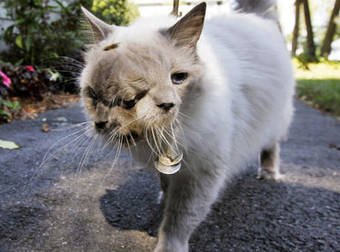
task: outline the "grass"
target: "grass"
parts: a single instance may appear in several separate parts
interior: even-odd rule
[[[293,63],[295,71],[295,76],[297,80],[297,94],[299,98],[306,102],[314,107],[329,113],[337,117],[340,117],[340,62],[321,61],[320,63],[312,63],[308,64],[308,69],[304,68],[296,59],[293,59]]]

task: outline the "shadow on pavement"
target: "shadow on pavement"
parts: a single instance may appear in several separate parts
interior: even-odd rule
[[[195,231],[190,241],[191,251],[205,251],[209,252],[220,251],[336,251],[339,247],[340,225],[339,221],[340,215],[340,192],[329,190],[323,188],[311,187],[296,183],[292,183],[290,177],[294,172],[290,172],[282,182],[272,182],[255,179],[255,172],[253,168],[247,175],[241,177],[227,188],[218,202],[214,204],[208,217]],[[156,200],[160,189],[154,176],[142,170],[130,172],[130,179],[123,185],[114,190],[108,190],[100,200],[101,209],[108,223],[123,230],[136,230],[148,233],[153,236],[157,235],[157,229],[161,219],[161,209]]]
[[[157,201],[160,190],[157,179],[150,171],[143,170],[129,172],[130,178],[126,183],[120,186],[115,190],[106,190],[106,194],[100,198],[100,208],[107,222],[113,226],[125,230],[137,230],[145,232],[152,236],[156,236],[159,224],[160,224],[162,212],[161,206]]]

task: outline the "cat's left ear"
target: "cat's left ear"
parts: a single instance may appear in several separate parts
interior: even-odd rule
[[[114,25],[110,25],[101,20],[95,16],[89,11],[85,8],[83,7],[81,7],[82,11],[86,18],[90,26],[92,33],[94,39],[97,43],[103,40],[107,37],[109,33],[113,32],[114,28]]]
[[[206,10],[206,3],[204,2],[195,7],[187,14],[182,18],[174,25],[167,30],[166,33],[170,39],[174,41],[176,46],[184,46],[195,47],[200,37],[203,27]]]

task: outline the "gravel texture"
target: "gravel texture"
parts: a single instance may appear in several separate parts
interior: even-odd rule
[[[17,251],[151,251],[156,243],[157,228],[161,219],[161,207],[157,201],[159,186],[156,176],[142,167],[133,163],[127,152],[123,152],[118,162],[113,166],[114,153],[109,150],[103,150],[93,143],[93,148],[87,148],[92,141],[84,135],[80,136],[82,128],[73,126],[85,120],[79,105],[75,105],[68,108],[45,112],[35,120],[18,121],[0,126],[0,139],[13,141],[22,147],[18,150],[10,150],[0,149],[0,252]],[[249,167],[247,172],[234,180],[221,195],[221,199],[213,207],[207,219],[197,228],[190,241],[190,250],[199,252],[230,251],[340,251],[340,122],[297,101],[295,118],[288,141],[282,144],[282,162],[281,169],[285,176],[280,182],[256,180],[256,165]],[[48,124],[51,131],[42,132],[42,124]],[[40,165],[48,151],[47,160]]]

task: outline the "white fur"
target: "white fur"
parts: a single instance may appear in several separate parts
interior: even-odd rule
[[[244,14],[235,14],[224,17],[220,17],[209,20],[205,23],[205,28],[199,46],[199,54],[207,69],[205,82],[201,83],[204,90],[197,103],[200,104],[197,121],[192,115],[192,124],[199,125],[200,132],[213,132],[209,137],[209,142],[217,146],[221,141],[222,151],[219,155],[226,157],[225,163],[230,164],[232,159],[233,167],[239,169],[245,162],[255,158],[257,153],[264,148],[269,148],[276,142],[285,137],[293,114],[292,98],[293,98],[295,84],[289,56],[285,48],[284,41],[275,22],[262,19],[254,15]],[[200,151],[204,152],[207,142]],[[231,156],[223,154],[229,152]]]
[[[275,21],[261,18],[252,14],[233,14],[226,16],[217,17],[205,21],[202,34],[197,46],[198,55],[203,66],[200,70],[200,76],[192,86],[196,87],[183,100],[180,108],[183,131],[177,131],[177,139],[186,146],[182,171],[168,177],[170,185],[167,196],[165,217],[162,222],[159,235],[159,240],[155,251],[172,251],[180,252],[188,250],[188,241],[193,230],[204,218],[223,187],[235,174],[243,169],[264,149],[272,149],[282,139],[286,137],[293,113],[292,99],[295,85],[289,56],[285,48],[285,44]],[[174,18],[141,19],[128,28],[117,27],[110,37],[100,43],[98,49],[106,45],[119,42],[122,47],[128,43],[152,45],[160,42],[158,31],[162,28],[168,28],[175,23]],[[150,155],[148,146],[138,143],[136,156],[147,162]],[[87,57],[93,59],[88,64],[96,64],[95,55],[90,52]],[[82,79],[83,84],[90,78],[84,73]],[[278,167],[278,159],[271,162]],[[278,157],[278,147],[273,155]]]
[[[198,54],[205,67],[204,74],[201,82],[195,84],[200,85],[202,89],[198,98],[187,101],[190,105],[184,106],[181,112],[190,117],[183,124],[184,134],[180,137],[180,141],[185,143],[188,149],[185,155],[185,169],[191,170],[191,176],[199,176],[206,173],[213,173],[213,179],[200,182],[209,188],[208,195],[197,195],[192,204],[197,209],[201,209],[197,214],[196,219],[201,220],[207,214],[210,204],[214,202],[223,186],[237,173],[246,167],[249,162],[255,160],[258,154],[264,149],[273,147],[278,142],[286,137],[293,113],[292,101],[295,83],[293,76],[289,55],[285,48],[285,43],[276,23],[270,20],[266,20],[251,14],[232,14],[211,19],[206,21],[198,46]],[[187,243],[180,243],[177,238],[163,232],[163,226],[167,220],[163,220],[159,237],[158,245],[155,251],[187,251]],[[190,220],[183,219],[183,225],[198,225],[199,221]],[[142,33],[141,29],[142,25],[138,24],[135,33]],[[190,233],[184,239],[189,239]]]
[[[218,160],[228,167],[229,171],[233,167],[238,170],[245,166],[245,162],[254,160],[259,152],[264,148],[268,148],[285,137],[293,114],[293,108],[292,101],[295,83],[288,53],[285,48],[284,40],[275,22],[263,19],[251,14],[230,14],[226,16],[222,16],[206,20],[198,46],[198,54],[205,67],[204,80],[196,85],[201,85],[202,92],[197,100],[182,112],[189,116],[191,120],[186,120],[184,134],[186,145],[202,155],[209,155],[209,165],[212,160]],[[140,20],[114,37],[119,40],[141,39],[141,43],[153,38],[152,34],[160,28],[171,26],[174,22],[174,18],[168,18]],[[190,159],[190,155],[185,158]]]

